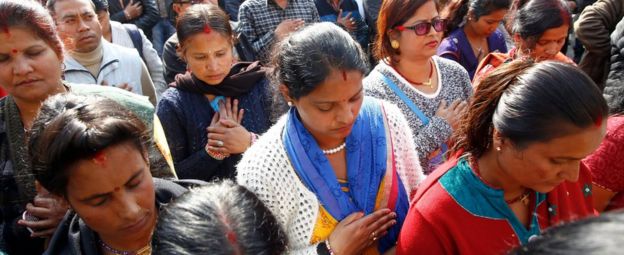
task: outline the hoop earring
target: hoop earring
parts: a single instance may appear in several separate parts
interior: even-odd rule
[[[394,49],[398,49],[400,45],[398,41],[396,40],[391,40],[391,47]]]

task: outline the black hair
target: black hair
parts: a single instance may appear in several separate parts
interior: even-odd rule
[[[50,13],[50,14],[54,16],[56,13],[55,5],[57,2],[66,1],[64,0],[47,0],[46,5],[46,7]],[[96,6],[93,1],[87,0],[83,0],[89,3],[92,8],[93,6],[94,11],[97,11]]]
[[[524,40],[528,42],[531,48],[532,48],[546,30],[560,27],[560,26],[568,24],[571,29],[571,22],[572,20],[571,13],[565,1],[561,0],[520,0],[512,9],[512,15],[511,30],[513,34],[517,34]]]
[[[28,1],[22,1],[14,0],[12,1],[0,1],[0,28],[6,29],[13,28],[21,28],[31,31],[34,35],[47,43],[60,59],[63,59],[63,45],[56,29],[55,24],[49,12],[42,6],[36,2]]]
[[[318,86],[325,81],[333,70],[358,71],[365,75],[368,70],[367,58],[357,42],[345,31],[332,23],[324,22],[310,25],[291,35],[278,44],[273,50],[273,57],[272,64],[274,68],[271,76],[275,84],[287,86],[291,99],[298,99],[309,94]]]
[[[175,254],[179,255],[206,254],[224,255],[228,254],[256,254],[263,255],[282,254],[286,252],[287,236],[278,222],[271,212],[254,193],[228,179],[220,183],[213,183],[193,189],[162,209],[153,237],[153,254]]]
[[[624,211],[620,210],[603,214],[597,217],[593,217],[553,227],[548,229],[542,234],[525,245],[512,250],[509,254],[512,255],[576,255],[621,254],[622,250],[621,245],[624,241]]]
[[[546,141],[576,132],[580,129],[595,125],[605,119],[608,114],[607,104],[600,91],[593,81],[582,71],[576,67],[567,64],[551,61],[547,61],[536,63],[531,60],[521,59],[503,65],[495,70],[478,84],[475,92],[469,103],[468,110],[461,121],[461,126],[454,137],[455,143],[452,155],[457,152],[464,150],[477,157],[482,156],[492,145],[493,128],[498,130],[503,137],[507,138],[520,150],[530,143]]]
[[[493,12],[503,9],[509,9],[511,4],[511,0],[462,0],[451,8],[450,20],[447,26],[447,32],[451,32],[457,28],[468,16],[469,12],[471,12],[475,20],[479,20],[483,16],[489,15]]]
[[[233,31],[229,22],[229,18],[225,12],[216,5],[212,4],[194,4],[188,8],[182,16],[181,15],[176,24],[176,32],[179,42],[180,52],[184,52],[186,41],[188,38],[196,34],[202,33],[217,32],[229,39],[233,40]]]
[[[144,156],[148,162],[147,153],[148,145],[151,141],[144,124],[133,113],[114,101],[103,97],[74,95],[70,92],[53,96],[44,101],[29,133],[29,150],[32,162],[32,168],[36,178],[50,193],[65,196],[71,166],[81,159],[90,158],[101,150],[114,145],[129,142],[137,148]]]
[[[102,11],[108,11],[109,6],[108,1],[109,0],[91,0],[94,5],[95,12],[98,13]]]
[[[394,49],[391,44],[392,39],[389,32],[397,32],[396,27],[403,24],[407,21],[424,5],[432,1],[439,12],[441,6],[437,0],[383,0],[381,6],[378,12],[377,27],[377,34],[374,43],[373,53],[376,60],[385,62],[393,65],[399,63],[400,49]]]

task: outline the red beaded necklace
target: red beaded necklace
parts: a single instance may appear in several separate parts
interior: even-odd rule
[[[509,200],[505,199],[505,202],[509,205],[514,204],[520,201],[521,202],[526,206],[529,204],[530,189],[525,189],[525,191],[521,194]],[[469,164],[473,169],[479,178],[479,179],[485,183],[487,183],[481,176],[480,171],[477,160],[472,156],[469,156]]]
[[[529,198],[530,192],[527,188],[527,190],[518,196],[508,200],[505,200],[505,202],[509,205],[513,204],[520,201],[521,202],[526,206],[529,204]]]
[[[430,70],[428,78],[428,80],[424,82],[415,82],[410,80],[397,69],[396,68],[392,66],[393,69],[408,82],[414,85],[425,86],[429,86],[427,87],[432,88],[432,77],[434,68],[433,65],[432,61],[430,60],[429,62],[430,66]]]

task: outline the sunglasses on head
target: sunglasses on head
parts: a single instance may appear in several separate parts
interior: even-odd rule
[[[395,27],[398,31],[410,30],[414,31],[416,35],[421,36],[428,34],[430,32],[431,26],[437,32],[442,32],[446,29],[447,19],[435,18],[428,22],[420,22],[412,26],[404,26],[400,25]]]

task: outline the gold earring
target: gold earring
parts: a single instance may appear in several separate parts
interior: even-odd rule
[[[497,148],[496,146],[496,151],[501,151],[501,147],[499,145]]]
[[[293,103],[290,101],[288,101],[287,104],[290,108],[291,107],[293,106]]]
[[[400,46],[398,41],[396,40],[391,40],[391,47],[394,49],[398,49],[399,47]]]

